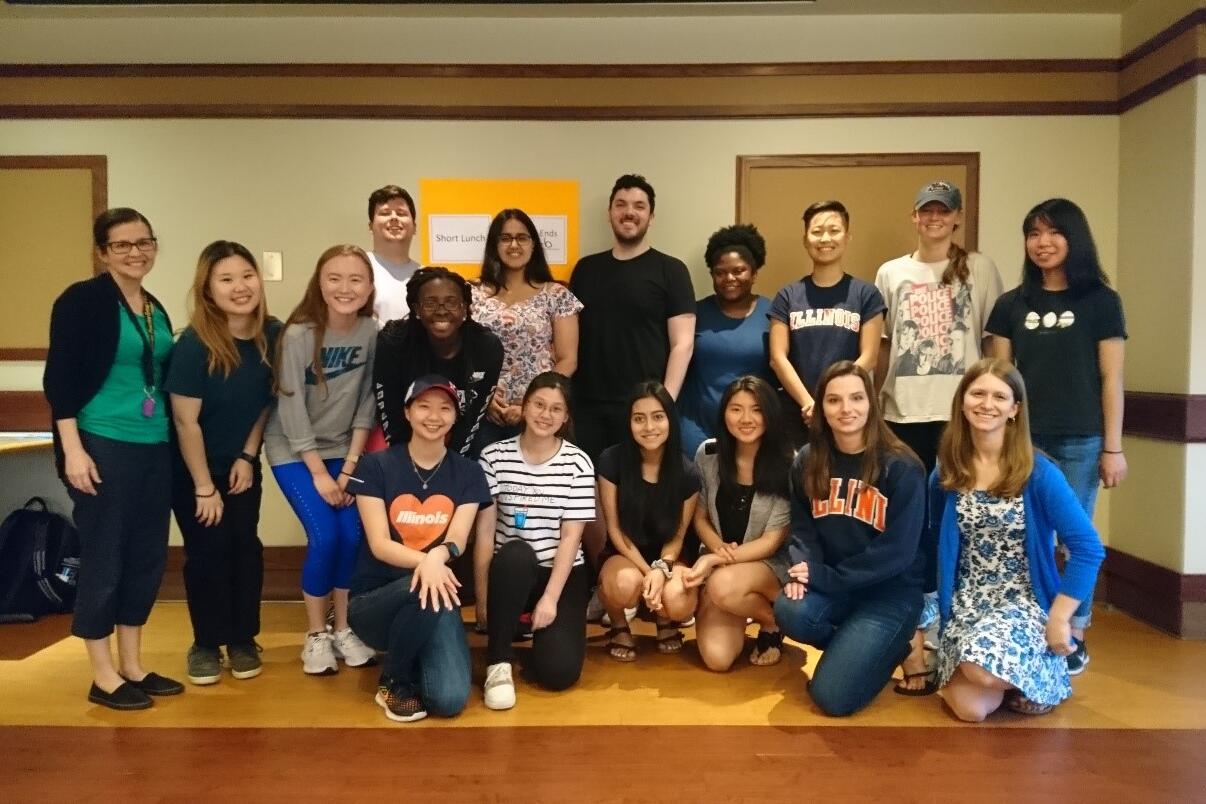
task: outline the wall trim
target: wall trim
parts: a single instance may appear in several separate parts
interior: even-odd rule
[[[262,601],[301,601],[301,573],[307,547],[303,545],[264,546],[264,580]],[[167,563],[157,600],[185,600],[185,591],[182,572],[184,553],[182,545],[169,546]]]
[[[0,432],[13,432],[30,431],[39,432],[48,431],[51,426],[51,414],[49,405],[42,391],[0,391]]]
[[[1198,8],[1126,53],[1119,61],[1120,67],[1124,69],[1134,64],[1190,30],[1200,25],[1206,25],[1206,8]]]
[[[1185,616],[1187,605],[1206,603],[1206,574],[1184,574],[1107,546],[1105,559],[1100,572],[1105,585],[1105,597],[1108,602],[1134,617],[1165,632],[1184,638],[1206,639],[1206,623]]]
[[[1206,443],[1206,395],[1126,391],[1124,395],[1124,435],[1148,438],[1179,443]]]

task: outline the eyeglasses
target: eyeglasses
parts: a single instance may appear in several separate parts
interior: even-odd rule
[[[529,245],[532,241],[531,235],[525,233],[517,234],[513,234],[504,233],[499,235],[499,242],[503,245],[509,245],[513,243],[523,246]]]
[[[457,298],[455,299],[440,300],[434,299],[425,299],[418,303],[420,308],[424,313],[432,314],[442,310],[453,313],[460,312],[464,307],[464,303],[462,299]]]
[[[143,238],[133,242],[127,241],[113,241],[106,244],[106,248],[113,253],[119,255],[125,255],[130,253],[134,248],[143,253],[149,253],[157,250],[157,238],[152,237],[150,238]]]

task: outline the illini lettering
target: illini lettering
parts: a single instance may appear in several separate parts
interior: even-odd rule
[[[837,308],[824,308],[822,309],[809,309],[805,311],[791,311],[789,318],[790,329],[794,330],[811,327],[830,326],[844,328],[856,333],[860,331],[861,324],[860,313]]]
[[[812,514],[814,519],[834,515],[846,515],[870,525],[878,532],[883,532],[886,526],[886,514],[889,500],[876,487],[867,485],[856,479],[848,479],[843,486],[842,478],[831,478],[830,484],[831,488],[828,499],[820,500],[812,499]]]

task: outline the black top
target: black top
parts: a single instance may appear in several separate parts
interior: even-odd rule
[[[618,487],[620,478],[621,445],[614,445],[603,451],[595,465],[597,476],[604,478]],[[683,503],[700,490],[699,472],[695,464],[680,453],[678,457],[682,462],[681,484],[674,497]],[[650,562],[659,558],[664,542],[653,539],[654,528],[645,527],[638,533],[625,532],[634,545],[645,559]],[[643,480],[647,487],[653,488],[655,484]],[[646,522],[651,512],[646,511]]]
[[[108,272],[69,286],[56,300],[51,310],[49,344],[43,379],[43,389],[51,410],[51,426],[57,467],[61,476],[63,471],[63,453],[55,420],[75,418],[102,387],[115,360],[120,332],[120,317],[112,314],[113,304],[120,304],[129,309],[124,297]],[[161,303],[144,288],[143,293],[162,314],[170,327],[170,320]]]
[[[919,549],[926,508],[924,469],[916,458],[886,454],[877,481],[869,487],[857,479],[861,471],[861,456],[834,452],[829,498],[812,500],[803,495],[800,481],[811,449],[806,445],[797,455],[791,470],[792,531],[789,552],[792,564],[808,561],[809,588],[825,594],[844,594],[888,584],[915,587],[921,592],[925,554]]]
[[[1023,297],[1021,287],[1002,294],[995,304],[986,326],[987,332],[1010,339],[1014,361],[1026,384],[1031,432],[1040,434],[1061,435],[1100,435],[1104,428],[1098,343],[1104,339],[1128,337],[1119,294],[1105,286],[1100,286],[1077,298],[1069,291],[1034,290],[1029,299]]]
[[[198,421],[202,432],[207,461],[216,482],[228,474],[232,463],[243,451],[247,437],[261,413],[273,401],[271,360],[282,326],[280,321],[271,318],[265,325],[269,362],[264,361],[253,340],[234,339],[240,362],[227,378],[220,370],[210,374],[208,367],[208,352],[192,327],[186,328],[175,345],[163,389],[168,393],[202,400]],[[174,426],[172,436],[176,458],[181,459]]]
[[[753,485],[737,485],[734,493],[730,493],[725,484],[721,483],[717,489],[716,504],[720,536],[725,543],[743,543],[748,526],[754,491]]]
[[[426,374],[438,374],[450,380],[459,390],[461,412],[449,436],[448,447],[475,458],[483,446],[477,437],[491,396],[498,383],[503,360],[503,347],[497,336],[487,328],[471,320],[464,322],[461,331],[462,345],[457,355],[450,360],[440,360],[433,352],[426,331],[416,318],[407,318],[390,321],[379,333],[373,368],[373,378],[378,415],[388,444],[399,444],[409,440],[410,430],[403,414],[403,405],[407,389],[414,380]]]
[[[663,380],[670,349],[667,320],[678,315],[695,313],[695,296],[689,273],[683,262],[652,248],[637,257],[622,261],[615,258],[610,250],[585,257],[578,262],[571,276],[570,289],[584,306],[579,318],[578,366],[573,379],[579,401],[623,402],[635,384],[645,380]]]

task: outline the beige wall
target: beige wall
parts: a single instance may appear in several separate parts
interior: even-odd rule
[[[981,249],[995,257],[1009,285],[1015,284],[1021,257],[1020,219],[1031,205],[1051,195],[1065,195],[1083,202],[1094,225],[1106,264],[1115,264],[1119,124],[1114,117],[1048,117],[594,123],[548,122],[198,121],[0,121],[0,150],[9,153],[103,153],[109,156],[110,204],[137,206],[150,217],[164,246],[147,285],[164,301],[177,324],[184,323],[184,300],[197,252],[217,237],[240,240],[254,251],[284,251],[285,281],[268,289],[272,310],[283,316],[298,298],[318,252],[336,241],[368,242],[363,204],[370,190],[390,180],[414,188],[422,176],[542,177],[578,179],[582,186],[582,252],[600,250],[610,243],[604,208],[611,182],[620,172],[644,171],[659,191],[654,243],[689,262],[701,296],[709,287],[702,266],[702,250],[709,232],[735,219],[735,159],[738,154],[877,152],[920,149],[981,152]],[[302,543],[301,530],[278,494],[265,497],[264,537],[271,544]],[[40,388],[40,367],[0,367],[0,389]]]
[[[1124,53],[1141,44],[1202,6],[1201,0],[1137,0],[1125,10],[1121,16],[1121,48]]]

